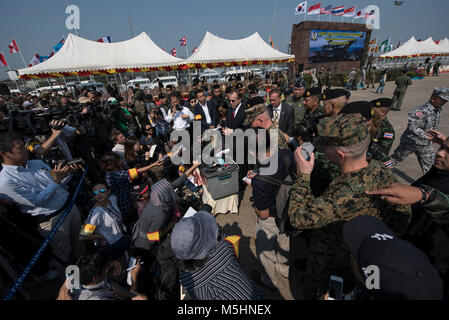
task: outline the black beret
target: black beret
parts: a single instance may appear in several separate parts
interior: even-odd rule
[[[317,87],[313,87],[309,89],[303,94],[303,96],[304,98],[312,96],[320,96],[321,99],[321,89]]]
[[[323,100],[329,100],[337,98],[342,96],[346,96],[349,95],[350,97],[350,92],[344,89],[340,89],[338,88],[336,89],[326,89],[323,94]]]
[[[352,114],[357,113],[362,115],[366,120],[370,120],[373,118],[374,112],[374,108],[372,103],[367,101],[355,101],[357,102],[352,102],[347,104],[339,113],[340,114]]]
[[[375,108],[386,108],[390,109],[393,102],[393,100],[389,98],[380,98],[378,99],[372,100],[371,102]]]

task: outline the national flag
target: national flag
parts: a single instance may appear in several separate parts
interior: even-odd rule
[[[195,47],[192,52],[193,53],[195,53],[196,52],[198,48],[196,47]]]
[[[186,35],[184,35],[180,41],[181,42],[180,46],[186,46]]]
[[[307,1],[303,1],[305,2],[301,2],[295,9],[295,15],[298,15],[306,13],[307,3]]]
[[[345,10],[344,11],[344,6],[340,6],[338,7],[332,8],[331,12],[332,14],[337,16],[341,16],[343,15]]]
[[[110,43],[112,42],[110,36],[106,36],[108,37],[103,37],[97,40],[97,42],[106,43]]]
[[[380,44],[380,51],[386,52],[386,50],[389,46],[389,39],[385,40]]]
[[[386,133],[388,132],[384,133],[384,138],[393,139],[394,138],[394,134],[392,133]]]
[[[318,4],[317,4],[313,6],[309,7],[308,11],[308,15],[311,15],[320,14],[321,3],[320,3]]]
[[[175,58],[176,56],[176,50],[174,47],[171,51],[171,53]]]
[[[324,8],[320,8],[320,14],[331,14],[332,6],[333,5],[330,5]]]
[[[160,236],[159,231],[156,231],[152,233],[147,233],[147,237],[148,241],[158,241],[160,240]]]
[[[368,12],[369,11],[365,11],[364,17],[365,19],[369,18],[369,17],[374,15],[375,14],[375,10],[373,9],[371,10]]]
[[[11,43],[9,45],[9,49],[10,51],[8,52],[13,53],[17,53],[19,52],[19,48],[14,38],[13,38]]]
[[[376,43],[377,39],[378,38],[374,39],[368,43],[371,45],[377,44]]]
[[[355,15],[355,19],[362,18],[364,18],[365,14],[365,9],[361,9],[363,10],[358,10]]]
[[[391,160],[388,161],[383,164],[389,168],[392,167],[393,163],[393,161]]]
[[[402,38],[398,43],[396,47],[396,49],[400,47],[402,40]]]
[[[33,57],[31,61],[30,62],[29,67],[36,65],[40,63],[39,55],[37,52]]]
[[[8,66],[7,62],[3,53],[4,52],[0,52],[0,62],[1,62],[3,66]]]
[[[350,8],[344,10],[344,12],[343,16],[346,17],[351,17],[355,16],[355,11],[356,7],[354,6]]]
[[[440,41],[441,40],[438,40],[434,42],[438,45]]]
[[[270,41],[270,45],[271,45],[273,49],[274,47],[274,45],[271,35],[269,41]]]
[[[403,3],[403,1],[395,1],[394,4],[396,6],[401,6]]]
[[[64,44],[65,40],[63,39],[57,43],[53,48],[53,54],[51,54],[51,56],[56,53],[61,49]]]

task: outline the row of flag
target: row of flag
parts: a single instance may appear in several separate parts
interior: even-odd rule
[[[321,15],[326,14],[338,16],[348,17],[352,17],[355,19],[362,18],[366,19],[375,14],[374,10],[368,10],[367,7],[357,11],[355,6],[351,7],[345,9],[345,6],[332,7],[332,4],[322,8],[321,3],[319,3],[311,6],[307,8],[308,4],[308,1],[304,1],[296,6],[295,11],[296,15],[304,14],[311,15]]]
[[[179,41],[181,42],[180,45],[181,46],[186,46],[187,44],[186,35],[184,35]],[[170,53],[175,57],[176,57],[176,48],[173,48]],[[195,47],[192,51],[192,53],[195,53],[197,51],[197,47]],[[165,48],[162,49],[165,51]]]

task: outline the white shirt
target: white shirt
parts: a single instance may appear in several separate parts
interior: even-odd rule
[[[113,147],[112,152],[113,152],[117,154],[123,159],[124,159],[125,155],[125,146],[122,144],[117,144]]]
[[[240,103],[233,112],[234,112],[234,117],[236,117],[239,109],[241,105],[241,103]]]
[[[106,208],[102,207],[93,207],[84,223],[96,226],[95,231],[103,236],[110,245],[121,239],[123,235],[121,230],[122,216],[117,204],[117,200],[116,196],[111,194],[109,197],[110,203]]]
[[[211,119],[208,108],[207,101],[206,104],[204,106],[199,103],[199,104],[202,108],[205,115],[207,124],[211,124]]]
[[[278,121],[279,121],[281,113],[282,102],[281,104],[280,102],[280,106],[279,104],[278,108],[275,108],[273,105],[273,117],[274,119],[276,115],[274,114],[277,114],[277,117]]]
[[[184,107],[183,107],[181,111],[177,111],[173,114],[171,110],[169,114],[166,118],[166,121],[169,122],[173,121],[173,130],[181,130],[189,128],[191,120],[192,122],[194,118],[193,114],[188,108]],[[188,119],[183,119],[181,116],[186,113],[189,117]]]
[[[25,167],[21,166],[3,165],[3,169],[0,173],[0,198],[5,200],[14,202],[20,206],[22,212],[33,216],[42,215],[49,215],[62,208],[69,196],[69,192],[62,187],[70,180],[71,176],[65,178],[61,184],[55,183],[51,174],[51,168],[41,160],[29,160]]]

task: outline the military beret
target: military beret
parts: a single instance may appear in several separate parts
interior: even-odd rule
[[[349,95],[350,97],[350,92],[344,89],[326,89],[323,94],[322,99],[326,101],[327,100],[335,99],[336,98]]]
[[[369,135],[368,125],[364,117],[360,114],[353,114],[349,115],[345,114],[340,114],[334,117],[324,117],[317,125],[318,138],[315,145],[323,147],[328,146],[342,147],[354,145],[361,142],[366,139]]]
[[[242,83],[238,83],[235,85],[235,89],[239,89],[243,88],[243,87]]]
[[[439,97],[444,100],[449,101],[449,88],[445,87],[435,87],[433,93],[431,94]]]
[[[303,96],[304,98],[312,96],[320,96],[321,99],[321,89],[317,87],[313,87],[309,89],[303,94]]]
[[[296,82],[294,85],[294,87],[298,88],[305,87],[306,85],[305,81],[301,79],[297,81]]]
[[[393,100],[389,98],[380,98],[378,99],[372,100],[371,102],[375,108],[386,108],[390,109],[393,102]]]
[[[374,112],[374,108],[371,102],[365,101],[355,101],[357,102],[352,102],[343,107],[339,114],[361,114],[366,120],[370,120],[373,118]]]
[[[258,96],[248,99],[247,104],[248,104],[248,108],[250,108],[258,104],[264,104],[265,102],[263,98],[259,96]]]
[[[246,117],[243,123],[243,126],[250,126],[257,116],[258,116],[263,113],[267,110],[264,104],[259,104],[252,106],[252,107],[245,110],[246,116]]]

